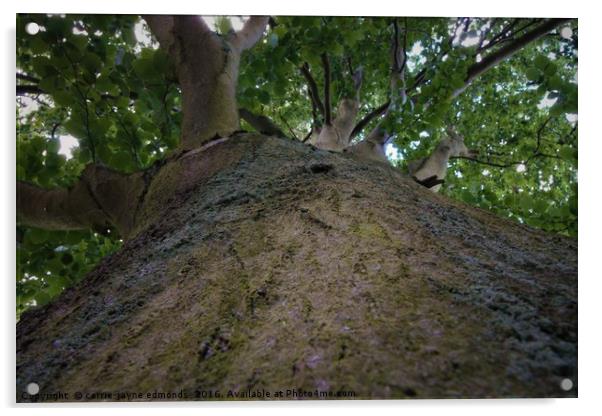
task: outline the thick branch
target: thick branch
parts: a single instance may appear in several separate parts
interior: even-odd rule
[[[413,179],[418,183],[424,186],[429,189],[442,184],[445,182],[443,179],[438,179],[436,174],[425,179],[421,180],[418,179],[414,176],[412,176],[412,180]]]
[[[151,31],[165,50],[169,50],[175,39],[173,31],[174,23],[174,16],[156,15],[144,15],[143,18],[147,23]]]
[[[381,146],[384,146],[389,141],[391,137],[390,132],[388,132],[383,128],[379,125],[373,129],[366,139],[367,140],[377,144]]]
[[[44,189],[22,181],[17,181],[17,215],[20,223],[29,226],[47,229],[58,229],[63,230],[108,227],[111,223],[110,218],[98,202],[89,184],[89,178],[91,169],[87,169],[78,182],[71,188]]]
[[[407,24],[407,17],[405,20],[405,24],[403,40],[403,44],[400,49],[399,40],[399,27],[396,18],[393,23],[394,28],[393,49],[393,72],[401,75],[404,72],[407,60],[407,35],[408,31]]]
[[[399,28],[398,24],[397,19],[394,19],[393,24],[394,29],[393,42],[393,72],[401,72],[402,65],[400,61],[399,50]]]
[[[373,120],[381,116],[387,112],[391,104],[393,95],[397,92],[395,90],[398,86],[398,81],[400,81],[402,90],[401,93],[404,100],[407,92],[405,84],[405,69],[407,62],[407,34],[408,30],[406,18],[404,34],[403,45],[400,50],[399,39],[399,29],[397,20],[393,20],[393,25],[394,31],[392,39],[392,57],[391,78],[389,95],[389,99],[383,104],[373,110],[357,123],[350,135],[350,141],[354,138]],[[401,56],[403,54],[403,60]]]
[[[240,56],[242,51],[251,47],[259,38],[263,32],[268,21],[268,17],[253,17],[248,20],[242,30],[224,39],[210,30],[203,20],[198,16],[146,16],[147,21],[151,29],[169,55],[175,66],[178,80],[182,90],[183,111],[181,147],[186,150],[200,147],[217,137],[227,137],[239,128],[239,114],[236,99],[236,86],[239,72]]]
[[[105,230],[111,226],[115,226],[124,238],[132,228],[139,195],[144,189],[144,184],[140,174],[126,176],[101,166],[92,164],[87,166],[77,183],[71,188],[44,189],[29,183],[17,181],[17,221],[23,225],[52,230],[67,230],[84,229]]]
[[[389,100],[373,110],[368,114],[359,122],[357,124],[354,128],[351,134],[350,138],[352,139],[356,137],[372,120],[384,114],[389,107],[391,101]]]
[[[327,54],[325,52],[321,56],[324,72],[324,121],[326,125],[332,125],[331,104],[331,93],[330,89],[331,80],[330,63]]]
[[[477,77],[511,56],[515,53],[523,48],[527,45],[543,36],[560,25],[571,19],[550,19],[540,25],[536,28],[528,32],[516,39],[511,43],[485,57],[479,62],[474,64],[469,68],[465,82],[463,86],[452,93],[452,98],[456,97],[464,91]]]
[[[25,182],[17,181],[17,213],[18,221],[24,225],[53,230],[83,229],[109,225],[108,219],[95,203],[85,186],[77,185],[71,189],[57,189],[47,190]]]
[[[255,44],[262,36],[270,19],[268,16],[251,16],[245,23],[242,29],[229,37],[229,40],[236,49],[240,51],[249,49],[255,45]]]
[[[271,120],[267,117],[262,115],[257,115],[248,110],[244,108],[239,108],[239,113],[240,117],[244,120],[256,130],[261,133],[270,136],[287,137],[279,127]]]
[[[168,51],[178,40],[175,29],[178,24],[178,19],[184,19],[188,20],[188,25],[194,28],[199,34],[212,32],[203,19],[199,16],[180,16],[158,15],[144,15],[143,18],[147,23],[151,31],[155,36],[163,48]]]
[[[325,115],[324,111],[324,105],[321,100],[318,90],[317,84],[311,74],[309,68],[309,66],[306,61],[300,68],[301,73],[303,74],[306,79],[310,96],[312,103],[313,108],[318,110],[323,119]],[[315,126],[319,120],[314,119],[314,124]]]
[[[345,149],[345,151],[350,153],[363,160],[370,160],[388,163],[388,160],[385,151],[385,146],[391,136],[378,124],[364,140]]]

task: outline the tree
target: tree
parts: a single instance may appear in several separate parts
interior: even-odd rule
[[[564,19],[252,17],[234,31],[231,18],[216,19],[217,32],[197,16],[93,16],[19,15],[17,40],[18,118],[17,150],[18,270],[17,380],[19,401],[23,387],[34,380],[46,391],[181,391],[189,398],[206,398],[209,390],[286,389],[353,391],[360,397],[575,396],[576,388],[561,390],[561,380],[576,382],[576,182],[577,141],[576,22]],[[450,175],[415,181],[402,172],[410,161],[426,157],[445,136],[462,136],[473,152],[450,161]],[[59,153],[60,137],[74,136],[80,144],[69,159]],[[158,43],[138,38],[147,24]],[[427,190],[442,185],[442,196]],[[388,162],[386,148],[396,153]]]

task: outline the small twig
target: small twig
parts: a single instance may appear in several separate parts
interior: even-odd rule
[[[471,161],[477,163],[500,168],[506,168],[511,167],[517,165],[524,164],[523,161],[519,161],[504,163],[499,163],[487,161],[466,156],[454,156],[450,158],[453,159],[462,159]]]
[[[57,128],[62,124],[60,123],[55,123],[51,131],[51,139],[55,140],[55,135]]]
[[[313,133],[313,128],[302,140],[303,143],[307,142],[309,140]]]
[[[279,115],[279,116],[281,120],[285,125],[291,134],[292,138],[296,139],[294,140],[299,140],[298,136],[297,136],[292,128],[285,118],[280,114]]]
[[[548,117],[540,126],[537,131],[536,136],[537,137],[536,146],[531,155],[526,159],[522,160],[503,163],[492,162],[487,160],[483,160],[467,156],[456,156],[451,159],[460,159],[469,160],[478,163],[494,167],[502,168],[506,168],[519,165],[527,165],[531,161],[536,158],[542,158],[540,157],[548,158],[561,159],[559,156],[555,155],[546,154],[541,151],[542,135],[544,130],[553,117]]]
[[[27,81],[35,83],[39,83],[40,81],[39,79],[33,76],[22,73],[16,73],[16,78],[18,79]]]
[[[354,73],[354,72],[352,64],[352,60],[350,56],[346,58],[348,59],[347,60],[348,70],[351,75],[355,74]]]

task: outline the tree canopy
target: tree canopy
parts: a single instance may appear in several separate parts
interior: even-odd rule
[[[320,127],[342,99],[356,94],[358,71],[362,72],[358,112],[351,135],[351,144],[363,141],[377,125],[389,131],[387,153],[391,164],[405,171],[409,162],[429,155],[450,128],[464,137],[465,145],[479,154],[452,159],[441,193],[549,232],[577,235],[577,56],[578,30],[576,20],[553,22],[545,19],[457,18],[271,17],[263,38],[249,51],[242,53],[236,94],[242,120],[241,130],[268,132],[306,142],[315,128]],[[182,131],[182,92],[171,61],[140,16],[121,15],[30,15],[17,16],[17,179],[45,188],[72,186],[90,162],[100,164],[120,172],[131,173],[149,169],[178,148]],[[118,249],[123,239],[114,229],[103,227],[91,230],[50,231],[18,225],[17,267],[17,314],[30,306],[44,304],[85,275],[104,256]],[[238,17],[205,19],[225,38],[243,20]],[[391,70],[401,72],[399,91],[391,93]]]

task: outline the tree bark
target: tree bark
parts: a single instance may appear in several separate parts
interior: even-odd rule
[[[145,19],[164,50],[169,54],[182,90],[182,106],[183,110],[181,146],[182,150],[191,150],[203,145],[218,137],[226,137],[239,129],[239,117],[236,99],[236,90],[241,54],[255,44],[262,35],[268,22],[268,17],[253,16],[248,19],[242,29],[225,37],[220,36],[211,30],[199,16],[179,16],[145,15]]]
[[[118,392],[142,392],[135,400],[152,400],[145,392],[180,392],[188,400],[215,399],[215,389],[226,399],[228,390],[243,392],[260,390],[353,391],[356,398],[577,397],[577,241],[531,229],[429,191],[388,165],[354,159],[353,155],[322,151],[298,142],[254,134],[239,134],[169,160],[151,179],[131,237],[120,251],[108,257],[80,283],[48,305],[25,312],[17,326],[17,401],[37,400],[23,393],[30,382],[38,383],[41,393],[67,392],[66,401],[77,400],[76,391],[84,394],[83,400],[115,400]],[[559,385],[564,378],[572,379],[574,388],[565,392]],[[107,391],[114,396],[84,396]]]

